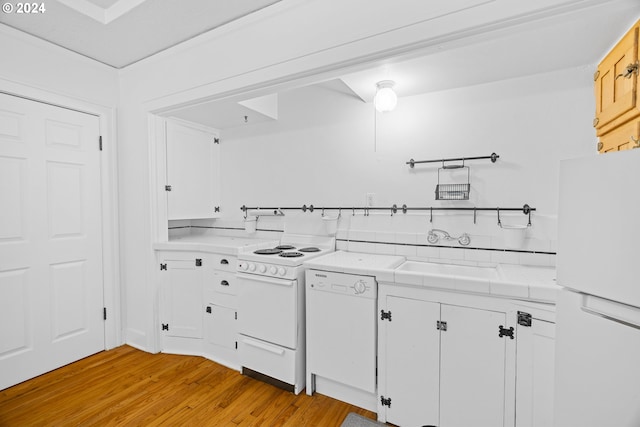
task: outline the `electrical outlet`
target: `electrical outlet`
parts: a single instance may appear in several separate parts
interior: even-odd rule
[[[365,203],[366,207],[371,207],[375,206],[375,193],[366,193],[366,198]]]

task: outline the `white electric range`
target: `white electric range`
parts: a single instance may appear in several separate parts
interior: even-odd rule
[[[240,335],[238,350],[243,374],[272,384],[297,394],[305,388],[305,276],[303,262],[335,251],[335,237],[289,234],[284,234],[276,247],[243,251],[238,254],[237,272],[238,282],[238,327]]]

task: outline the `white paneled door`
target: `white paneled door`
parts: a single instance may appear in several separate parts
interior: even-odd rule
[[[0,93],[0,390],[105,349],[104,335],[102,261],[99,120],[94,116]]]

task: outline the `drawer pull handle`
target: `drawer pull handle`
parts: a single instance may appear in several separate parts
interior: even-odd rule
[[[229,282],[227,280],[223,280],[219,283],[223,286],[229,286]]]
[[[224,265],[228,265],[229,263],[230,262],[226,259],[221,259],[220,264]]]

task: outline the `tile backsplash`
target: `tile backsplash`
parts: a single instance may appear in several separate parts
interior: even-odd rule
[[[336,236],[338,249],[370,253],[380,253],[402,255],[410,259],[477,264],[493,264],[497,263],[551,266],[555,266],[556,230],[556,217],[532,215],[532,224],[521,231],[525,236],[519,247],[508,247],[505,240],[505,231],[497,224],[497,214],[477,214],[474,222],[473,214],[407,214],[386,215],[374,214],[367,216],[350,214],[341,216]],[[427,236],[430,229],[444,230],[451,236],[456,238],[464,233],[469,235],[471,242],[466,246],[460,245],[457,240],[447,240],[441,239],[435,244],[428,243]],[[527,226],[528,216],[521,214],[501,214],[501,223],[507,225]]]
[[[349,210],[343,210],[340,215],[336,235],[336,249],[357,252],[400,255],[412,260],[424,260],[434,262],[450,262],[475,265],[502,264],[515,264],[554,267],[557,235],[557,217],[532,213],[530,226],[523,229],[524,238],[518,247],[507,246],[506,230],[499,226],[495,212],[478,212],[474,217],[473,212],[420,214],[413,213],[389,215],[377,212],[367,215]],[[215,229],[227,235],[252,236],[244,231],[243,224],[236,220],[194,220],[190,222],[171,222],[169,232],[170,238],[182,235],[189,230]],[[253,236],[268,234],[272,237],[281,234],[284,229],[283,217],[277,218],[259,218],[258,231]],[[466,246],[460,245],[457,239],[449,240],[441,239],[432,245],[426,240],[430,229],[444,230],[451,236],[456,238],[464,233],[470,236],[470,244]],[[501,224],[526,227],[529,217],[521,213],[500,213]],[[312,216],[315,222],[320,213],[315,212],[306,214]],[[296,213],[298,221],[300,216]]]

